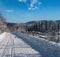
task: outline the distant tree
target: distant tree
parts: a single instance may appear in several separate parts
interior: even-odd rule
[[[0,12],[0,21],[4,21],[2,22],[6,23],[6,20]]]

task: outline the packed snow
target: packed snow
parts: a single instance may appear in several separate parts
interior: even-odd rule
[[[1,34],[0,35],[0,43],[6,36],[6,32],[5,32]]]
[[[34,49],[24,41],[19,37],[18,37],[15,35],[11,33],[4,32],[4,34],[3,32],[0,36],[1,41],[0,44],[0,57],[42,57],[42,56],[38,51]]]
[[[18,57],[60,57],[60,43],[53,42],[42,38],[33,37],[33,36],[21,33],[11,33],[5,32],[1,34],[0,35],[0,57],[15,57],[13,56]]]

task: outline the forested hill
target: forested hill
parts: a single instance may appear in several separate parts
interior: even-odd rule
[[[0,31],[12,31],[10,32],[15,31],[35,31],[42,32],[55,31],[60,31],[60,20],[54,20],[56,21],[48,20],[44,20],[36,21],[32,21],[24,23],[16,23],[6,22],[6,21],[1,15],[0,18]]]
[[[60,20],[54,20],[56,21],[48,20],[41,20],[39,21],[35,21],[27,22],[26,25],[28,29],[28,31],[43,31],[41,32],[50,31],[59,31],[60,29]]]

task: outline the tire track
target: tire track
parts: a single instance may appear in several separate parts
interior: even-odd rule
[[[2,54],[1,57],[4,57],[6,54],[6,49],[8,45],[9,40],[6,45]]]

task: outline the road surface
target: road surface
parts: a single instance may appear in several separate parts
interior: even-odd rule
[[[0,57],[42,57],[40,53],[34,49],[24,41],[20,38],[18,38],[18,37],[14,35],[9,33],[5,33],[5,34],[4,38],[0,41]]]

